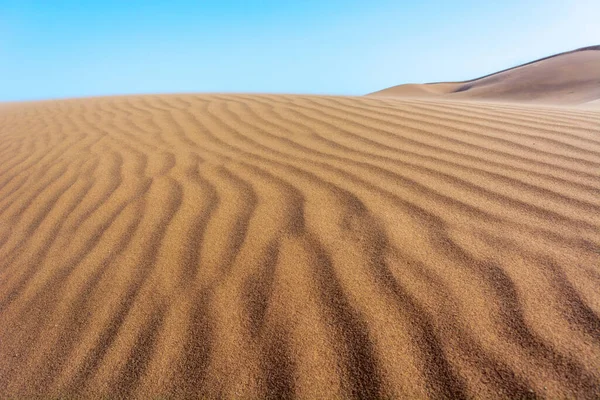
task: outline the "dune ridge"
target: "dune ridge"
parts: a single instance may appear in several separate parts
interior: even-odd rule
[[[45,101],[0,106],[0,393],[7,397],[265,398],[600,398],[600,114],[593,110],[438,100],[275,95],[158,95]]]
[[[566,105],[580,105],[587,108],[598,107],[594,103],[600,102],[600,45],[586,47],[554,55],[510,68],[474,79],[460,82],[442,82],[423,84],[404,84],[381,90],[370,94],[369,96],[413,97],[424,98],[434,97],[456,100],[465,100],[524,103]]]

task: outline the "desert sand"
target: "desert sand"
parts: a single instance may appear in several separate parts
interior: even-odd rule
[[[186,94],[112,97],[0,104],[0,398],[414,398],[600,398],[600,109],[559,105],[495,103],[442,98],[344,97],[275,95],[201,95]]]
[[[568,52],[558,54],[469,81],[457,82],[446,82],[426,84],[406,84],[392,87],[370,94],[375,96],[412,97],[428,97],[463,100],[480,100],[507,102],[546,104],[571,105],[589,103],[600,99],[600,45],[587,47]]]

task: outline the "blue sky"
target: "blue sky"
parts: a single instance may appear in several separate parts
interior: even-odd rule
[[[256,92],[360,95],[400,83],[469,79],[559,52],[600,43],[600,0],[505,0],[497,2],[462,0],[448,1],[328,0],[227,0],[171,1],[0,0],[0,101],[138,93],[205,92]]]

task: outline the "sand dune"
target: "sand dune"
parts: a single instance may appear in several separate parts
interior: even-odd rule
[[[0,117],[0,397],[194,398],[600,398],[600,113],[592,110],[410,99],[248,95],[168,95],[65,100],[1,105]]]
[[[370,94],[374,96],[411,97],[432,97],[462,100],[489,100],[507,102],[520,102],[567,105],[582,104],[600,100],[600,46],[591,46],[584,48],[559,54],[472,80],[463,82],[451,82],[424,84],[412,84],[400,85]]]

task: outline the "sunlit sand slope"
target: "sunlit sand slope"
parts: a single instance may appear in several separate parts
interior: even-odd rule
[[[434,101],[330,97],[235,95],[176,95],[86,99],[0,105],[0,398],[64,397],[213,398],[600,398],[600,115],[599,111]]]
[[[424,84],[410,84],[396,86],[371,94],[375,96],[412,97],[432,97],[467,100],[471,99],[550,104],[582,104],[594,101],[600,100],[600,46],[593,46],[556,55],[470,81]]]

